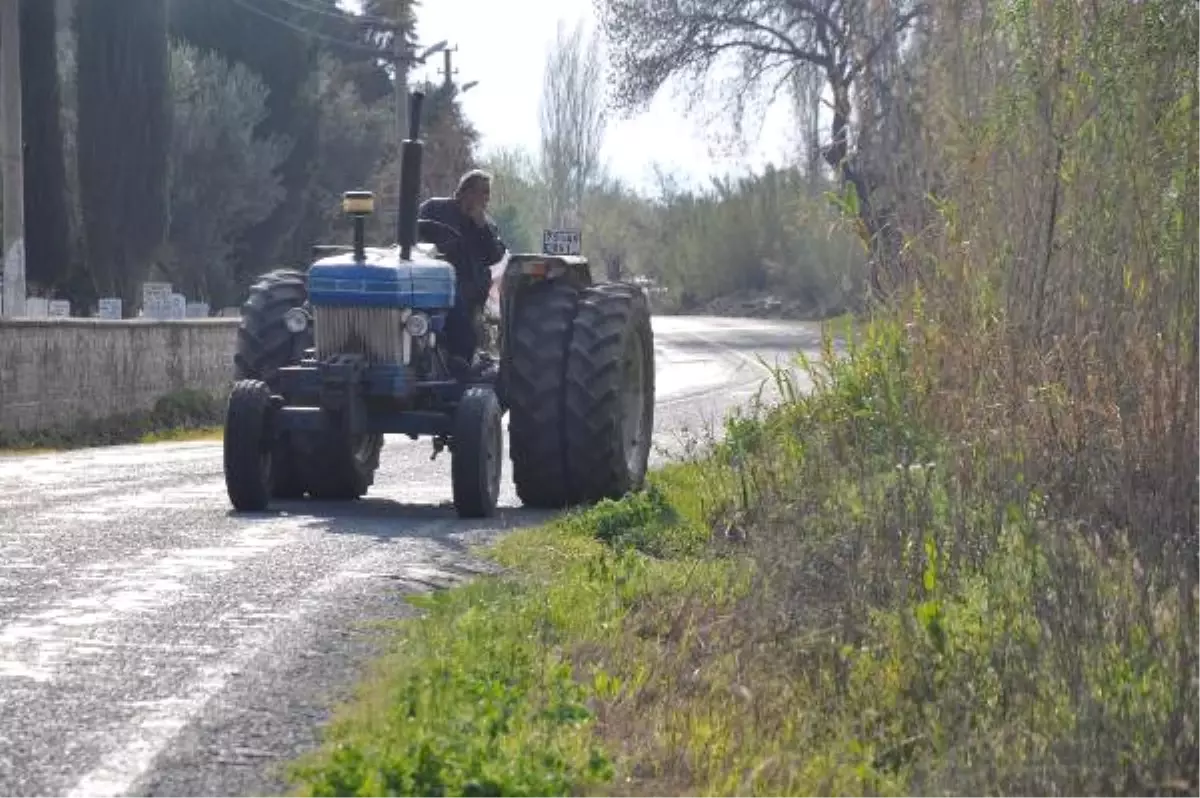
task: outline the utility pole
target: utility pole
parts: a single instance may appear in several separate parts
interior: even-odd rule
[[[452,54],[457,48],[447,48],[443,53],[444,62],[443,75],[443,86],[447,89],[451,88],[452,84],[452,76],[455,72],[452,68]]]
[[[463,94],[478,84],[478,81],[471,81],[455,87],[453,83],[453,76],[459,72],[452,67],[452,52],[457,52],[457,47],[445,49],[443,54],[444,58],[443,75],[443,89],[448,90],[455,88],[457,94]]]
[[[0,0],[0,155],[2,166],[4,271],[3,288],[3,316],[20,317],[25,316],[26,296],[23,192],[24,187],[21,100],[19,0]]]

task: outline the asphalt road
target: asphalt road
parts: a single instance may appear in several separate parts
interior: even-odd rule
[[[233,515],[224,491],[220,444],[208,442],[113,447],[60,454],[0,457],[0,795],[275,795],[284,789],[277,766],[317,743],[318,726],[357,678],[365,658],[379,651],[370,623],[410,613],[399,594],[445,586],[485,569],[465,549],[511,528],[545,520],[549,515],[520,509],[506,470],[501,512],[488,523],[459,522],[450,507],[449,456],[430,462],[430,442],[388,437],[377,482],[366,499],[351,503],[287,502],[254,517]],[[656,443],[670,452],[755,394],[766,376],[757,359],[786,364],[795,350],[816,348],[818,334],[812,325],[713,318],[657,317],[655,322],[657,371]]]

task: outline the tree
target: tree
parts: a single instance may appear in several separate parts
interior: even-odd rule
[[[864,143],[880,139],[873,133],[880,124],[894,119],[895,85],[903,37],[926,10],[922,0],[794,0],[766,3],[756,0],[677,0],[668,4],[646,0],[597,0],[603,27],[615,50],[612,80],[615,106],[628,111],[644,107],[670,81],[679,77],[695,85],[728,67],[736,70],[725,88],[738,126],[757,101],[773,99],[781,87],[796,79],[797,70],[819,69],[832,100],[831,120],[823,156],[853,193],[854,204],[879,268],[891,268],[900,249],[887,208],[877,208],[875,191],[882,181],[879,175],[863,167]]]
[[[360,23],[364,42],[392,54],[395,50],[395,38],[397,34],[404,36],[409,54],[417,47],[415,34],[417,14],[420,4],[415,0],[361,0],[362,13],[358,18]],[[389,63],[388,70],[394,80],[394,67]]]
[[[821,170],[823,160],[820,143],[820,113],[823,87],[825,82],[821,70],[811,65],[804,65],[794,71],[791,79],[792,105],[799,129],[799,161],[804,165],[806,174],[814,186],[819,185],[823,177]]]
[[[135,306],[139,287],[155,260],[161,257],[168,223],[168,154],[171,130],[166,4],[159,0],[124,0],[116,4],[103,0],[78,0],[77,11],[78,172],[87,266],[95,291],[123,298],[126,308]]]
[[[255,131],[258,136],[286,136],[293,142],[290,152],[278,170],[285,192],[284,201],[264,220],[242,232],[237,245],[237,275],[243,281],[283,261],[301,261],[309,255],[307,238],[299,228],[308,204],[318,146],[317,65],[327,14],[301,10],[320,5],[326,13],[337,6],[328,0],[306,0],[302,4],[279,1],[250,3],[227,0],[171,2],[171,33],[202,50],[216,52],[230,62],[244,64],[261,77],[268,89],[267,114]]]
[[[462,174],[475,166],[475,149],[480,135],[466,118],[457,100],[456,89],[426,83],[422,88],[427,97],[422,112],[422,127],[421,138],[424,142],[420,196],[425,197],[450,194]],[[400,169],[400,162],[393,147],[374,179],[374,189],[379,199],[379,211],[375,215],[369,228],[373,236],[390,242],[396,240]],[[389,125],[389,137],[392,129]]]
[[[71,230],[67,199],[68,189],[60,118],[61,96],[58,70],[56,5],[45,0],[21,0],[20,6],[23,137],[26,147],[24,193],[28,280],[47,288],[57,286],[67,275],[71,257]]]
[[[391,150],[394,137],[394,116],[391,101],[365,102],[358,88],[361,84],[354,71],[345,71],[333,57],[326,55],[321,58],[319,93],[320,118],[315,172],[306,214],[300,225],[306,239],[324,241],[349,240],[353,226],[341,209],[341,195],[347,190],[367,187]]]
[[[492,214],[510,251],[533,251],[540,248],[540,234],[546,219],[546,203],[537,161],[531,153],[519,148],[497,148],[487,153],[480,159],[483,165],[493,176],[491,191]]]
[[[610,281],[641,271],[659,238],[650,227],[646,206],[635,193],[616,178],[600,173],[584,197],[583,251],[595,264],[597,274],[605,274]]]
[[[549,223],[556,227],[577,223],[582,210],[584,193],[597,174],[606,120],[601,94],[603,80],[600,42],[597,37],[588,35],[581,21],[568,33],[560,20],[555,41],[546,59],[541,106],[541,165],[549,206]]]
[[[830,207],[810,193],[810,178],[796,169],[781,170],[767,169],[763,174],[734,179],[714,180],[709,191],[672,193],[658,206],[657,229],[642,236],[626,236],[635,242],[653,241],[653,249],[642,255],[654,269],[644,268],[643,273],[655,272],[678,295],[701,303],[741,293],[775,292],[790,300],[796,310],[818,317],[848,306],[861,282],[861,245],[834,225]]]
[[[171,70],[174,105],[173,145],[171,151],[171,262],[166,270],[174,286],[191,298],[208,300],[216,305],[236,304],[239,298],[232,257],[237,236],[271,214],[284,197],[276,167],[286,158],[288,141],[280,137],[256,138],[253,132],[266,115],[267,90],[260,79],[243,65],[231,65],[217,55],[181,43],[173,48]]]
[[[464,173],[475,166],[475,150],[479,137],[478,132],[466,117],[457,99],[458,93],[454,87],[425,85],[426,99],[422,137],[425,143],[423,155],[422,188],[424,196],[449,193]]]

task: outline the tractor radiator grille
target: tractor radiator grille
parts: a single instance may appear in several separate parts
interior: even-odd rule
[[[401,308],[356,308],[316,306],[314,310],[315,342],[318,358],[339,354],[357,354],[365,356],[371,364],[401,364],[405,362],[403,345],[405,336]]]

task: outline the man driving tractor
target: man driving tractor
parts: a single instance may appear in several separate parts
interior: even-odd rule
[[[435,244],[456,269],[456,301],[446,321],[446,345],[452,358],[451,368],[457,372],[482,376],[494,369],[491,364],[478,357],[479,344],[476,323],[486,303],[492,282],[491,266],[503,258],[507,248],[486,212],[490,199],[491,174],[475,168],[462,176],[452,197],[434,197],[422,203],[418,215],[419,239]]]

